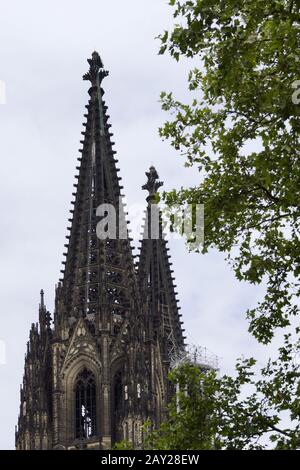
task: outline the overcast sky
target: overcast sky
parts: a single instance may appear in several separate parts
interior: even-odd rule
[[[145,172],[151,164],[155,165],[167,189],[195,183],[199,178],[196,169],[184,169],[181,157],[159,138],[157,129],[167,117],[160,108],[159,95],[162,90],[173,91],[182,99],[186,98],[186,78],[190,64],[186,61],[178,64],[166,56],[158,56],[159,41],[154,38],[172,24],[171,9],[165,0],[113,0],[15,1],[0,0],[0,79],[6,83],[7,104],[0,104],[0,150],[1,160],[0,205],[1,222],[0,241],[0,343],[6,347],[6,363],[0,366],[0,449],[14,448],[14,432],[19,406],[19,385],[22,379],[25,351],[30,325],[38,319],[39,290],[44,288],[47,307],[53,312],[54,289],[60,275],[62,256],[76,163],[80,146],[84,107],[88,100],[88,83],[81,80],[88,67],[86,60],[94,49],[98,50],[110,75],[103,83],[125,191],[129,206],[144,203],[145,195],[141,188],[145,181]],[[266,352],[248,334],[244,311],[255,304],[261,295],[261,290],[237,282],[220,254],[213,252],[205,256],[188,253],[182,241],[172,241],[171,251],[182,311],[189,340],[208,348],[220,357],[221,372],[232,373],[235,358],[241,355],[257,355],[262,361]]]

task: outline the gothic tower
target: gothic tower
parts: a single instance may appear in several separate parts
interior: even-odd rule
[[[21,403],[16,436],[16,449],[109,449],[117,440],[128,439],[137,449],[143,445],[143,421],[150,419],[157,427],[163,419],[169,396],[168,372],[172,355],[184,349],[184,341],[167,243],[163,235],[161,217],[156,204],[158,189],[161,185],[156,171],[152,166],[147,174],[147,183],[143,186],[148,192],[144,233],[138,264],[134,264],[118,172],[107,110],[103,97],[102,80],[109,74],[104,69],[99,54],[95,51],[89,61],[89,71],[82,78],[91,82],[79,162],[68,229],[63,274],[56,288],[55,306],[53,323],[45,304],[42,290],[39,311],[39,323],[32,325],[25,360],[25,371],[20,393]]]

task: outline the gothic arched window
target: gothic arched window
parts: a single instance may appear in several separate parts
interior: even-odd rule
[[[89,438],[96,435],[96,383],[94,374],[86,369],[83,369],[77,376],[75,384],[75,402],[76,410],[75,408],[76,424],[76,438]]]

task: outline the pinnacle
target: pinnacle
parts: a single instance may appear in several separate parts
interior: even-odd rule
[[[147,199],[153,199],[155,198],[159,188],[163,186],[163,182],[159,181],[159,176],[154,166],[150,166],[149,170],[150,171],[145,173],[147,177],[147,182],[142,187],[143,190],[147,190],[149,193],[149,195]]]
[[[104,66],[100,56],[98,52],[94,51],[92,54],[92,58],[87,59],[88,62],[90,67],[89,66],[89,71],[85,74],[83,76],[83,80],[88,80],[92,83],[92,87],[97,85],[97,80],[99,77],[99,83],[108,75],[108,71],[104,70]]]

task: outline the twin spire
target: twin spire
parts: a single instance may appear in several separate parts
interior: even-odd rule
[[[92,54],[92,58],[87,60],[90,66],[89,71],[85,74],[83,76],[83,80],[88,80],[91,82],[92,86],[96,86],[98,83],[98,79],[100,85],[102,81],[106,76],[110,75],[108,71],[104,70],[104,66],[100,56],[95,50]]]
[[[102,319],[99,323],[106,325],[112,315],[116,314],[122,317],[136,311],[133,299],[140,297],[136,290],[136,275],[142,284],[147,283],[150,272],[155,286],[155,293],[153,298],[157,298],[162,290],[168,292],[168,298],[164,300],[169,306],[171,315],[175,317],[175,325],[178,317],[176,302],[173,292],[170,264],[162,231],[161,216],[158,212],[158,237],[142,244],[139,263],[136,271],[129,239],[113,239],[101,240],[97,238],[97,208],[104,204],[112,204],[126,225],[123,204],[120,200],[121,192],[120,180],[113,145],[106,105],[103,99],[104,91],[101,87],[102,79],[108,75],[99,54],[95,51],[88,60],[89,70],[82,78],[91,82],[90,100],[87,109],[84,137],[82,144],[79,172],[77,176],[75,197],[67,240],[63,273],[57,294],[57,305],[60,304],[59,317],[76,318],[80,316],[95,317],[101,312]],[[159,188],[163,185],[154,166],[146,172],[147,180],[142,189],[148,191],[147,202],[148,202],[146,232],[152,220],[153,211],[149,211],[150,205],[155,204]],[[41,305],[44,305],[43,292],[41,292]],[[182,341],[179,334],[178,343]]]
[[[40,293],[39,322],[32,325],[25,363],[25,371],[21,395],[20,415],[16,432],[16,445],[18,449],[68,449],[83,444],[88,448],[111,448],[112,440],[131,439],[139,446],[142,433],[142,422],[149,419],[158,425],[163,417],[169,394],[167,375],[173,355],[184,349],[184,339],[167,240],[163,236],[161,214],[155,203],[158,199],[158,190],[162,184],[154,167],[150,166],[143,189],[148,190],[146,214],[145,234],[154,220],[157,236],[143,237],[138,264],[134,263],[132,240],[119,229],[127,226],[121,184],[112,134],[101,82],[108,74],[98,53],[94,52],[89,60],[89,70],[82,78],[91,82],[82,138],[74,192],[65,246],[63,275],[56,289],[53,329],[50,314],[46,308],[43,289]],[[95,370],[97,386],[93,394],[77,405],[77,395],[81,397],[83,392],[77,393],[80,382],[76,381],[76,398],[75,393],[75,376],[82,366]],[[94,416],[93,410],[99,409],[96,435],[85,435],[88,439],[77,441],[78,434],[82,435],[83,418],[80,403],[84,404],[85,416]],[[115,214],[116,231],[103,230],[106,236],[99,236],[99,225],[107,227],[106,215],[113,207]]]

